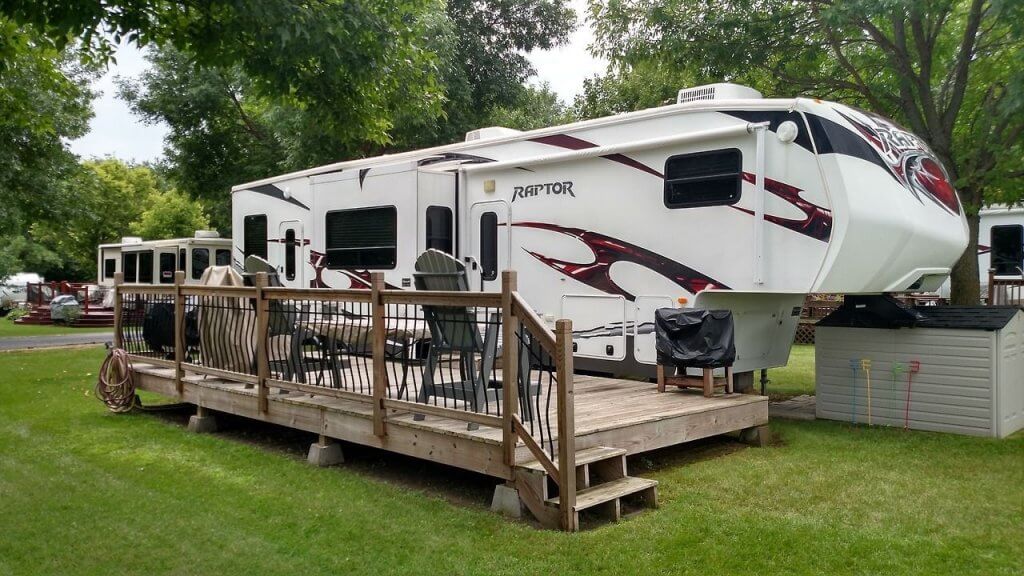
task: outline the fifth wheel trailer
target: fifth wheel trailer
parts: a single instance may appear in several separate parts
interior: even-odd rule
[[[174,272],[180,270],[186,272],[185,281],[190,284],[198,282],[204,270],[210,265],[231,265],[231,239],[221,237],[214,231],[196,231],[194,237],[144,241],[137,237],[124,237],[120,243],[100,244],[97,249],[97,284],[108,287],[114,286],[114,274],[122,272],[126,284],[169,284],[174,282]]]
[[[655,363],[653,323],[655,309],[679,305],[732,310],[736,321],[737,373],[786,364],[804,296],[809,293],[878,293],[937,290],[967,244],[967,223],[944,169],[922,140],[883,118],[839,104],[809,98],[767,99],[748,87],[721,84],[680,91],[678,104],[527,132],[495,127],[471,131],[462,143],[404,153],[342,162],[235,186],[232,191],[235,265],[251,254],[266,257],[278,270],[285,286],[337,288],[367,287],[370,271],[383,271],[388,285],[411,289],[416,256],[432,247],[467,261],[474,290],[499,290],[501,269],[518,270],[520,291],[543,319],[571,318],[579,367],[615,374],[650,375]]]

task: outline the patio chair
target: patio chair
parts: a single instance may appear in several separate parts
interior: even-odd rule
[[[423,374],[423,381],[417,396],[417,402],[426,403],[433,397],[465,401],[473,412],[479,412],[486,403],[497,400],[500,381],[490,380],[495,364],[500,314],[492,313],[488,319],[486,328],[482,336],[477,316],[471,309],[463,307],[424,305],[422,309],[431,337],[431,341]],[[414,277],[417,290],[469,291],[469,286],[464,265],[446,253],[430,248],[416,260]],[[458,357],[460,381],[435,382],[435,374],[442,357],[448,355]],[[478,368],[476,360],[478,356],[482,359]],[[415,419],[422,420],[424,415],[416,415]]]

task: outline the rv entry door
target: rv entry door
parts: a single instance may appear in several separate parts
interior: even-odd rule
[[[303,267],[305,248],[305,242],[302,223],[296,220],[280,222],[278,244],[280,252],[277,260],[279,264],[278,269],[279,278],[284,285],[297,288],[304,288],[303,281]]]
[[[501,271],[508,268],[510,244],[509,239],[510,228],[509,223],[509,204],[504,201],[490,201],[473,204],[471,208],[469,234],[471,261],[467,267],[471,281],[476,280],[472,287],[479,286],[480,291],[501,291]]]

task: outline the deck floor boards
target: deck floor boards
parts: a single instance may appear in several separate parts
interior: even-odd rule
[[[670,390],[658,394],[655,384],[641,381],[578,375],[574,379],[575,424],[578,447],[585,448],[587,444],[580,445],[579,439],[588,437],[607,445],[625,448],[631,453],[687,441],[699,437],[767,423],[767,398],[755,395],[733,394],[705,398],[699,390]],[[486,426],[471,431],[463,420],[428,415],[422,420],[415,420],[413,411],[389,411],[387,423],[413,431],[428,432],[444,437],[454,437],[493,446],[502,442],[502,430]],[[372,420],[372,403],[294,391],[282,393],[271,385],[267,400],[298,409],[307,408],[310,415],[324,410],[365,421]],[[203,395],[215,391],[240,400],[257,396],[256,387],[247,388],[244,383],[189,372],[186,364],[184,385],[204,390]],[[175,370],[136,361],[132,370],[165,381],[173,381]],[[555,402],[552,394],[550,413],[552,440],[557,441]],[[449,399],[445,402],[439,400],[437,404],[465,410],[465,403]],[[359,365],[350,368],[367,375],[368,366]],[[323,375],[322,382],[331,383],[330,375]],[[540,406],[547,406],[547,397],[541,397]],[[166,384],[157,392],[169,390]],[[392,365],[388,375],[396,373]]]

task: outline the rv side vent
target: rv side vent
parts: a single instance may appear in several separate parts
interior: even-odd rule
[[[466,133],[465,142],[493,139],[510,136],[521,133],[519,130],[498,126],[482,128],[470,131]]]
[[[758,99],[762,98],[762,94],[755,89],[740,85],[731,83],[718,83],[683,89],[678,92],[677,99],[678,104],[695,101],[712,100],[753,99]]]

